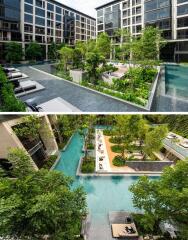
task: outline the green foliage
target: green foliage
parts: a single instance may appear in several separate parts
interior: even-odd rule
[[[13,181],[9,179],[0,179],[0,186],[1,189],[0,194],[0,235],[4,237],[8,236],[20,239],[43,239],[44,235],[48,235],[48,239],[52,239],[56,240],[60,239],[75,240],[75,236],[80,234],[82,217],[86,214],[86,196],[82,189],[79,188],[72,190],[71,186],[72,182],[69,178],[64,176],[61,172],[42,170],[33,173],[27,177],[21,179],[17,179]]]
[[[14,94],[13,85],[10,83],[9,83],[5,74],[3,71],[1,65],[0,68],[0,96],[1,104],[0,111],[7,112],[24,112],[26,111],[26,107],[24,103],[16,98]]]
[[[62,47],[59,51],[61,64],[61,67],[60,68],[65,70],[63,71],[67,71],[67,69],[68,63],[72,62],[74,50],[73,52],[73,49],[69,47],[64,46],[66,47]]]
[[[121,145],[113,145],[112,147],[111,145],[111,150],[116,153],[121,153],[122,152],[122,148]]]
[[[85,69],[88,73],[90,79],[94,85],[98,83],[98,80],[101,73],[101,69],[102,69],[100,66],[101,64],[104,65],[106,61],[104,56],[98,51],[95,51],[87,53],[86,58],[86,62]]]
[[[133,39],[131,49],[133,57],[133,60],[155,60],[159,59],[159,57],[160,49],[165,46],[166,42],[165,39],[163,39],[161,35],[163,33],[157,28],[155,28],[151,26],[149,26],[142,30],[142,32],[141,37],[135,38]]]
[[[168,129],[166,125],[162,125],[154,128],[146,133],[145,142],[144,152],[148,155],[153,159],[155,159],[156,158],[154,154],[152,153],[157,152],[162,148],[163,145],[163,142],[162,142],[167,135],[168,131]]]
[[[45,161],[44,165],[43,166],[44,169],[51,169],[57,159],[57,155],[50,155]]]
[[[133,194],[133,202],[135,207],[140,209],[144,211],[151,218],[147,220],[150,225],[152,217],[153,221],[154,222],[159,220],[172,222],[179,228],[180,232],[180,236],[182,240],[188,239],[187,231],[186,231],[188,223],[187,215],[188,213],[188,177],[187,179],[188,171],[188,160],[185,161],[180,161],[173,167],[167,167],[160,178],[156,180],[151,180],[145,176],[139,179],[139,181],[134,184],[130,187],[130,190]]]
[[[6,43],[6,51],[5,49],[6,53],[6,61],[13,63],[16,63],[22,60],[23,52],[22,45],[16,42],[8,42],[10,43]]]
[[[26,47],[25,54],[27,59],[29,60],[36,61],[36,60],[41,58],[42,56],[42,49],[40,44],[36,42],[30,42],[28,46]]]
[[[124,157],[117,155],[119,156],[115,156],[113,160],[113,165],[119,167],[125,166],[126,162],[126,159]]]
[[[31,162],[32,161],[30,157],[26,151],[22,149],[18,148],[11,148],[9,151],[8,156],[8,160],[12,165],[12,174],[16,177],[20,178],[24,178],[26,176],[30,174],[34,171],[34,167]]]
[[[52,42],[50,46],[49,44],[48,51],[48,58],[52,60],[57,60],[58,56],[58,45],[54,42]]]
[[[35,115],[29,115],[22,118],[22,123],[18,124],[15,128],[14,126],[14,131],[18,137],[26,138],[30,137],[35,138],[39,136],[39,129],[40,129],[42,125],[41,118]]]
[[[106,129],[104,129],[103,132],[104,135],[108,136],[112,136],[112,130]]]
[[[87,157],[87,159],[84,159],[82,163],[81,170],[82,173],[94,173],[95,169],[95,163],[94,158],[90,157]]]
[[[102,54],[103,54],[104,57],[107,58],[110,56],[111,47],[111,43],[109,35],[106,33],[102,33],[98,35],[96,45],[96,49]]]
[[[90,143],[87,145],[87,149],[90,150],[94,150],[95,147],[94,144]]]

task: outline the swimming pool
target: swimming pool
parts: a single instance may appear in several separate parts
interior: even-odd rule
[[[74,178],[74,183],[72,187],[83,186],[87,194],[87,202],[91,219],[90,218],[91,224],[89,233],[88,240],[98,239],[100,240],[111,239],[111,232],[108,220],[108,213],[111,211],[131,211],[135,210],[132,203],[131,194],[128,189],[130,185],[134,183],[138,178],[136,177],[119,177],[121,176],[113,177],[76,177],[76,172],[79,161],[82,155],[83,139],[77,132],[73,137],[65,152],[62,152],[61,159],[57,164],[54,169],[56,170],[63,171],[65,175],[70,176]]]
[[[165,76],[166,94],[176,97],[180,98],[184,98],[188,99],[188,68],[187,66],[173,65],[166,65],[165,68],[166,68],[166,72]]]

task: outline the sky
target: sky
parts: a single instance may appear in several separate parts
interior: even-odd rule
[[[95,8],[99,6],[112,1],[113,0],[57,0],[57,1],[66,5],[80,11],[93,17],[96,17],[96,13]]]

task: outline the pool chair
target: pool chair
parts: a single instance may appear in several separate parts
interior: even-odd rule
[[[13,79],[22,78],[22,73],[20,72],[11,72],[7,74],[8,79]]]
[[[19,87],[15,88],[14,90],[15,94],[19,94],[20,93],[25,92],[36,89],[36,83],[29,80],[30,81],[27,81],[19,82]]]
[[[3,70],[6,74],[11,73],[15,72],[13,73],[18,72],[19,72],[21,71],[15,68],[12,68],[4,67]]]

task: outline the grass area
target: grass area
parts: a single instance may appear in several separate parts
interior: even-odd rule
[[[126,161],[123,157],[118,155],[119,156],[116,156],[113,160],[113,165],[119,167],[125,166]]]
[[[87,145],[87,149],[90,150],[94,150],[95,147],[94,144],[91,143]]]
[[[106,129],[104,129],[103,132],[104,135],[107,136],[112,136],[112,130]]]
[[[111,148],[112,152],[117,153],[121,153],[122,151],[122,147],[119,145],[115,145],[111,146]]]

